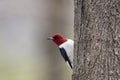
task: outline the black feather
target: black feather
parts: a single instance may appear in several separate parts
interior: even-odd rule
[[[72,68],[71,62],[64,48],[60,48],[60,50],[61,54],[65,61],[69,61],[68,62],[71,68]]]

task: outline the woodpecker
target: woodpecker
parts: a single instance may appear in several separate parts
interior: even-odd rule
[[[70,67],[72,70],[73,64],[73,53],[74,41],[70,39],[68,39],[64,37],[60,34],[58,33],[53,34],[51,37],[48,37],[48,40],[52,40],[58,47],[60,51],[62,57],[64,58],[65,62],[67,62],[67,63]]]

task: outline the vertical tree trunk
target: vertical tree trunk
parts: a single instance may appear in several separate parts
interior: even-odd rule
[[[119,80],[120,78],[120,0],[76,0],[74,1],[75,5],[75,21],[74,25],[75,31],[75,38],[74,63],[73,77],[72,80]]]

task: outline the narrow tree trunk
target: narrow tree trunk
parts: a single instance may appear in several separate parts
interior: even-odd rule
[[[120,80],[120,0],[76,0],[74,1],[75,5],[75,21],[74,26],[75,30],[75,40],[74,59],[74,63],[73,76],[72,80]]]

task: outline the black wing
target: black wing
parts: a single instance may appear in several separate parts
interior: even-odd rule
[[[65,61],[69,61],[68,62],[71,68],[72,68],[71,62],[64,48],[60,48],[60,50],[61,54]]]

